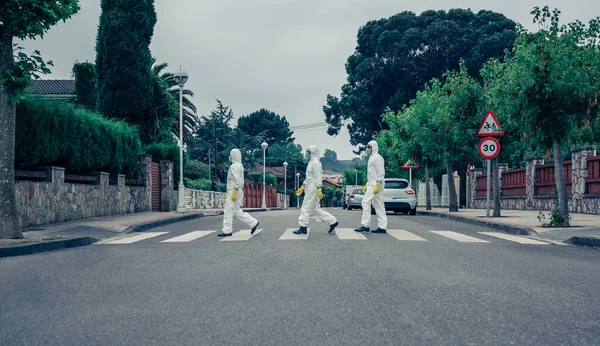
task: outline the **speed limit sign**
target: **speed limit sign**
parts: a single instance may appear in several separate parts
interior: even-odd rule
[[[482,157],[486,159],[492,159],[496,157],[499,153],[500,149],[500,144],[496,138],[488,137],[481,140],[478,147],[479,152]]]

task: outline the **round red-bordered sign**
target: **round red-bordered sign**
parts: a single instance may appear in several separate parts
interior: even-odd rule
[[[500,150],[500,145],[499,141],[492,137],[488,137],[481,140],[478,147],[479,152],[482,157],[486,159],[493,159],[499,154]]]

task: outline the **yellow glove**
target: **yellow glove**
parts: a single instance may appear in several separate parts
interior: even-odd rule
[[[237,190],[233,190],[232,194],[231,198],[232,196],[232,201],[234,201],[234,203],[237,199],[238,190],[237,192]]]
[[[367,188],[366,184],[363,188],[363,193],[366,193],[367,189]]]
[[[306,187],[302,186],[296,191],[296,195],[299,196],[303,194],[305,188]]]
[[[380,183],[376,183],[374,190],[374,194],[378,194],[380,191],[381,184]]]
[[[317,195],[320,201],[321,200],[323,199],[323,193],[321,188],[318,188],[317,191]]]

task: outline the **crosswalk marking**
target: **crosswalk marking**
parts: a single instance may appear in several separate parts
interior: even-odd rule
[[[297,229],[291,228],[289,228],[280,236],[279,240],[307,240],[310,234],[311,229],[309,227],[307,230],[307,234],[296,234],[292,233]]]
[[[128,237],[119,239],[105,243],[106,244],[129,244],[137,242],[142,240],[151,238],[166,234],[169,232],[145,232],[143,233],[138,234]]]
[[[549,245],[549,243],[543,242],[536,240],[528,238],[505,234],[504,233],[490,232],[478,232],[478,233],[498,238],[522,244],[543,245]]]
[[[427,241],[427,240],[421,237],[409,232],[405,230],[387,230],[388,234],[389,234],[393,237],[399,240],[406,241]]]
[[[436,234],[437,234],[441,236],[455,240],[459,242],[468,243],[489,243],[488,241],[469,236],[460,233],[449,231],[429,231]]]
[[[189,233],[179,236],[162,241],[160,242],[163,243],[174,243],[189,242],[200,238],[205,236],[217,232],[215,231],[194,231]]]
[[[345,228],[336,228],[335,232],[338,239],[343,240],[367,240],[367,239],[362,233],[354,231],[353,229]]]
[[[250,239],[262,231],[262,229],[257,229],[254,234],[250,234],[251,230],[241,230],[233,234],[232,236],[226,237],[220,241],[246,241]]]

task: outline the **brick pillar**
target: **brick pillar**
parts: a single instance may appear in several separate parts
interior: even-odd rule
[[[503,187],[502,173],[509,170],[509,164],[507,163],[498,163],[499,181],[499,186],[501,194],[502,196],[502,189],[501,191],[502,185]]]
[[[50,167],[39,167],[42,169],[46,172],[46,180],[47,182],[51,182],[57,184],[64,184],[65,174],[65,168],[52,166],[48,166]]]
[[[138,161],[137,179],[141,182],[145,189],[145,197],[146,195],[144,206],[141,211],[150,211],[151,209],[152,186],[151,185],[151,170],[152,156],[144,154],[139,156]]]
[[[592,146],[584,146],[586,147],[574,148],[571,150],[572,162],[572,195],[570,207],[570,212],[581,213],[590,213],[583,201],[583,196],[586,192],[586,181],[588,177],[588,173],[587,156],[596,156],[596,149]]]
[[[173,198],[174,192],[174,163],[171,161],[162,160],[164,161],[160,161],[161,190],[161,201],[160,210],[164,212],[172,211],[176,209],[176,205]]]
[[[119,190],[123,190],[125,187],[126,175],[122,174],[118,174],[117,183]]]
[[[534,200],[535,194],[536,172],[536,165],[544,165],[544,158],[528,158],[526,161],[526,210],[535,210],[535,204]]]

